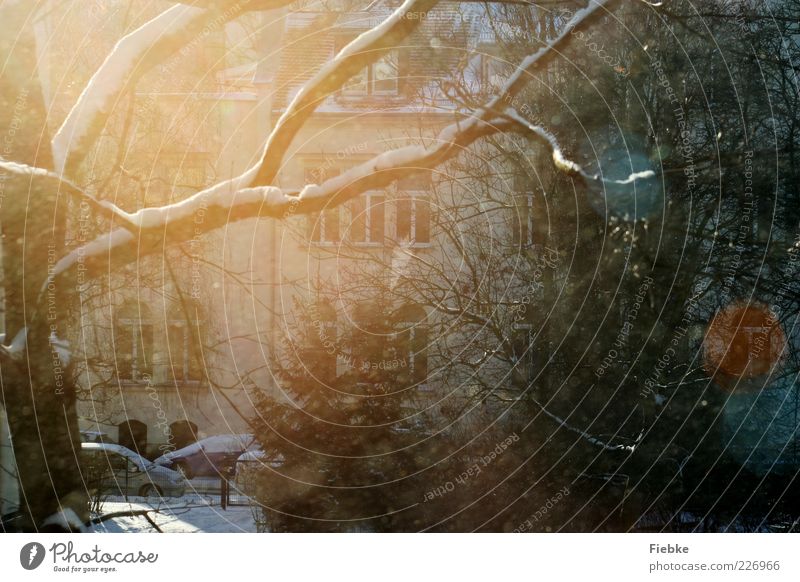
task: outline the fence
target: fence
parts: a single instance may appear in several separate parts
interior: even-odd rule
[[[262,465],[262,462],[257,460],[237,460],[233,469],[232,474],[221,479],[220,496],[221,505],[223,509],[229,506],[248,506],[257,503],[251,496],[256,492],[256,476],[258,468]]]

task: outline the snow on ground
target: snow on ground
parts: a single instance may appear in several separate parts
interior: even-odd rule
[[[152,519],[164,533],[182,533],[203,532],[212,533],[257,532],[251,506],[233,506],[223,510],[219,504],[219,497],[187,495],[182,497],[162,500],[154,500],[138,497],[131,497],[129,502],[120,497],[112,497],[102,503],[100,514],[153,509],[149,514]],[[114,518],[94,526],[91,531],[99,533],[155,533],[155,529],[144,516],[127,516]]]

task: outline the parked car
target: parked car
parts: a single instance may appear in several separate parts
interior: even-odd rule
[[[231,474],[234,469],[237,458],[248,450],[255,450],[259,445],[252,434],[234,434],[232,435],[218,435],[205,438],[198,441],[181,449],[167,453],[154,460],[156,464],[173,469],[181,473],[188,479],[196,477],[218,477]]]
[[[187,482],[181,474],[168,468],[154,464],[135,452],[120,445],[104,443],[85,442],[81,444],[86,482],[90,489],[97,490],[104,494],[113,495],[163,496],[170,497],[182,496],[185,492]]]

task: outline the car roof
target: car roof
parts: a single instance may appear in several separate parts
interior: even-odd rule
[[[253,451],[247,451],[240,455],[237,459],[237,461],[253,461],[266,459],[266,455],[263,450],[255,450]]]
[[[121,445],[106,443],[84,442],[81,444],[81,448],[85,450],[97,451],[102,450],[111,451],[127,457],[140,458],[141,455]]]
[[[211,445],[214,447],[209,450],[205,448],[205,452],[234,452],[239,448],[235,445],[241,445],[241,449],[245,450],[256,443],[254,435],[247,433],[240,434],[230,434],[214,435],[206,437],[177,450],[167,452],[159,458],[165,458],[169,459],[186,455],[191,455],[203,451],[205,447]]]

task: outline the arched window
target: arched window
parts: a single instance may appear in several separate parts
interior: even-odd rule
[[[127,448],[146,457],[147,449],[147,426],[141,421],[131,419],[118,424],[118,443]]]
[[[197,425],[191,421],[185,420],[180,420],[174,422],[169,425],[170,433],[172,440],[172,444],[176,450],[184,447],[197,441]]]
[[[428,366],[428,331],[426,323],[427,314],[423,308],[417,305],[407,304],[398,309],[392,316],[397,338],[396,347],[398,356],[408,369],[410,378],[413,383],[421,386],[427,384]]]
[[[117,377],[124,381],[143,381],[152,374],[153,344],[153,322],[148,308],[140,303],[132,302],[127,302],[115,313],[115,324],[113,328],[112,343]]]

